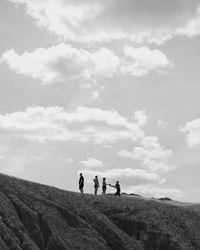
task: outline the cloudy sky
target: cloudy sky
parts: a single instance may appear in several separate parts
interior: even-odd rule
[[[101,183],[102,177],[106,177],[109,184],[119,179],[123,192],[137,193],[147,197],[159,197],[167,196],[177,200],[195,202],[200,202],[200,71],[200,0],[147,0],[23,0],[0,0],[0,124],[0,172],[46,184],[52,185],[69,190],[78,191],[78,173],[83,171],[85,178],[85,192],[93,192],[93,177],[98,174]]]

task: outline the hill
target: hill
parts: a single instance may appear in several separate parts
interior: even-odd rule
[[[125,249],[130,250],[200,250],[200,205],[183,204],[171,201],[161,201],[146,199],[136,196],[129,196],[115,197],[110,195],[106,196],[97,196],[86,194],[82,194],[62,190],[55,188],[22,180],[4,175],[0,175],[0,250],[36,250],[40,249],[45,250],[85,249],[90,250],[117,249],[121,250]]]

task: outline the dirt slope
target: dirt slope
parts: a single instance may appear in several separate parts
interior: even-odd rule
[[[179,205],[146,199],[139,197],[131,197],[126,196],[122,197],[106,196],[83,195],[17,179],[0,174],[0,250],[6,250],[10,249],[17,250],[34,250],[43,249],[50,250],[79,249],[96,250],[110,249],[151,250],[200,250],[200,205]]]

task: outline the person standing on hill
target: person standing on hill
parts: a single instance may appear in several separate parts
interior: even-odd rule
[[[98,191],[99,185],[98,176],[95,176],[94,183],[94,193],[96,196]]]
[[[79,189],[82,194],[83,192],[84,182],[84,178],[82,174],[83,173],[80,173],[79,184]]]
[[[105,195],[106,193],[106,184],[107,186],[106,182],[106,178],[104,176],[102,184],[102,195]]]
[[[121,191],[119,182],[118,180],[114,186],[110,184],[108,185],[117,189],[116,190],[115,196],[120,196]]]

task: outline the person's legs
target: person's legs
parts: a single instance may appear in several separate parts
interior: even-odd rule
[[[95,187],[95,189],[94,194],[97,195],[98,187]]]
[[[81,193],[83,193],[83,187],[81,187],[79,188]]]
[[[102,194],[105,195],[106,193],[106,188],[104,186],[102,189]]]
[[[115,194],[115,196],[120,196],[120,192],[117,191]]]

